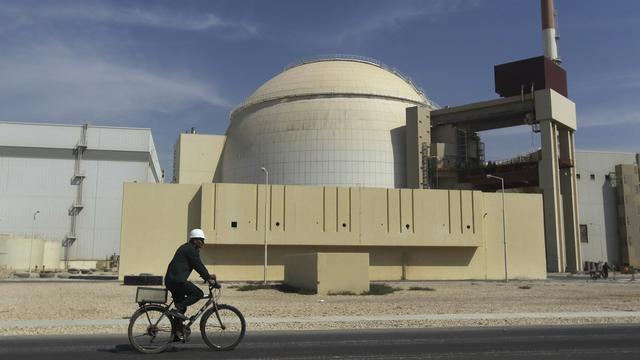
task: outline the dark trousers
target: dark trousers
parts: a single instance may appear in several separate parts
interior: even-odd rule
[[[167,283],[166,285],[167,289],[171,292],[174,302],[176,308],[184,312],[188,306],[193,304],[202,299],[204,295],[203,291],[198,287],[191,282],[186,282],[184,283]]]

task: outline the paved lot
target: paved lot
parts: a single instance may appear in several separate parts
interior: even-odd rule
[[[192,343],[176,345],[171,351],[151,357],[166,359],[368,359],[589,359],[640,359],[640,326],[565,326],[561,327],[542,327],[439,329],[351,330],[292,332],[250,332],[236,350],[229,352],[212,353],[195,335]],[[87,336],[0,338],[0,357],[10,359],[111,359],[141,357],[146,356],[134,352],[124,336],[107,336]]]

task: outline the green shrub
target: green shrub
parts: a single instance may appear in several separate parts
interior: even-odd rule
[[[266,289],[272,289],[273,287],[272,285],[266,284],[268,285],[262,284],[255,284],[251,283],[249,284],[241,285],[236,287],[237,292],[238,291],[252,291]]]
[[[283,283],[273,284],[253,283],[248,283],[248,284],[236,286],[232,287],[239,291],[244,291],[267,290],[276,290],[285,293],[294,293],[306,295],[314,294],[314,293],[288,285]]]
[[[342,291],[338,292],[330,292],[326,295],[332,296],[336,296],[340,295],[347,296],[356,295],[356,294],[350,291]]]
[[[393,287],[385,284],[381,284],[371,283],[369,291],[364,292],[360,295],[384,295],[393,293],[393,292],[401,290],[400,288]]]
[[[414,291],[435,291],[435,289],[430,287],[426,287],[414,286],[415,287],[411,287],[407,290]]]
[[[283,283],[279,283],[279,284],[272,285],[272,289],[285,293],[295,293],[303,295],[310,295],[315,294],[314,292],[302,289]]]

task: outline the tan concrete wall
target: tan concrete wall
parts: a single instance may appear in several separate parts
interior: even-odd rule
[[[119,274],[121,278],[125,275],[144,273],[164,274],[167,266],[179,244],[187,241],[188,232],[190,228],[199,226],[200,220],[200,185],[193,185],[124,183],[123,200]]]
[[[369,290],[369,254],[363,253],[317,253],[318,268],[317,293],[320,294],[336,293],[345,291],[358,294]]]
[[[540,279],[546,277],[544,237],[544,223],[542,215],[543,207],[542,196],[538,194],[515,194],[505,193],[507,254],[507,271],[509,278]],[[504,279],[504,245],[502,228],[501,193],[484,193],[484,201],[486,208],[492,209],[485,218],[485,245],[487,278],[494,279]]]
[[[640,192],[638,188],[639,184],[639,168],[635,165],[620,164],[615,166],[617,187],[618,229],[621,252],[621,259],[623,264],[627,264],[634,267],[640,266]]]
[[[177,142],[175,155],[178,159],[174,165],[177,169],[176,176],[176,182],[180,184],[192,184],[211,183],[214,179],[222,150],[226,140],[226,136],[222,135],[216,135],[194,134],[186,133],[188,134],[181,134]]]
[[[294,254],[285,256],[284,275],[284,282],[287,284],[297,288],[312,292],[317,292],[318,288],[318,253],[309,253],[307,254]]]
[[[318,187],[271,185],[265,197],[265,185],[233,184],[202,184],[202,229],[211,234],[209,244],[239,244],[248,245],[264,243],[264,223],[268,220],[268,243],[274,245],[350,245],[475,247],[482,245],[482,224],[481,217],[483,213],[482,192],[463,191],[403,189]],[[265,200],[269,211],[265,215]]]
[[[504,266],[501,205],[500,194],[467,191],[281,186],[270,186],[265,199],[265,185],[234,184],[174,185],[162,184],[126,184],[124,192],[120,276],[144,272],[163,274],[174,251],[185,240],[189,227],[201,226],[209,239],[201,252],[203,260],[210,270],[226,280],[263,280],[265,215],[270,217],[267,239],[269,245],[268,280],[284,280],[285,255],[315,252],[369,253],[370,259],[369,276],[371,280],[428,279],[503,279]],[[510,278],[544,278],[546,274],[542,212],[542,197],[538,194],[506,194],[508,258]],[[265,213],[265,201],[270,212]]]

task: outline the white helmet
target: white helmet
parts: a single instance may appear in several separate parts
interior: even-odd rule
[[[191,230],[189,234],[189,240],[196,238],[205,240],[206,238],[204,233],[203,230],[197,228],[192,230]]]

